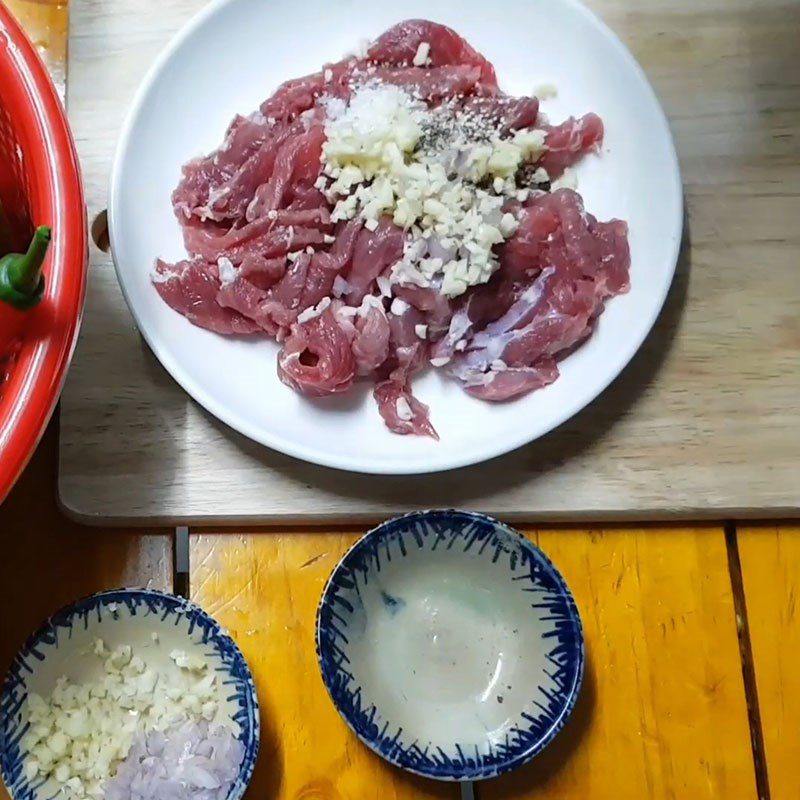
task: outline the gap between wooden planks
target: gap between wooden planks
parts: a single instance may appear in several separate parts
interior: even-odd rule
[[[517,773],[480,786],[480,800],[518,800],[586,797],[596,800],[694,798],[749,800],[757,796],[732,594],[723,529],[676,529],[530,531],[531,535],[553,559],[573,588],[584,622],[588,655],[587,677],[573,720],[547,753]],[[315,609],[324,583],[340,556],[361,532],[197,534],[191,540],[191,595],[233,632],[254,670],[263,709],[263,748],[250,797],[266,800],[399,800],[415,798],[457,798],[457,787],[418,780],[382,763],[356,740],[333,709],[319,677],[314,646]]]
[[[798,665],[800,651],[800,527],[778,527],[765,525],[740,528],[737,533],[755,682],[770,795],[771,800],[795,800],[798,796],[798,758],[800,747],[800,672]]]

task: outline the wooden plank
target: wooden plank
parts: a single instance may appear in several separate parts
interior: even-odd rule
[[[6,0],[6,4],[22,24],[26,32],[33,42],[48,68],[63,101],[65,96],[68,40],[68,0]]]
[[[752,653],[771,800],[794,800],[797,796],[797,758],[800,751],[800,672],[797,665],[800,658],[800,615],[797,607],[800,594],[800,527],[764,527],[741,528],[737,534]]]
[[[549,752],[518,773],[480,786],[481,800],[522,800],[587,797],[597,800],[624,798],[755,798],[755,784],[733,606],[722,530],[701,529],[585,531],[579,530],[542,531],[535,537],[563,572],[574,591],[585,625],[589,669],[575,716]],[[256,795],[283,800],[300,796],[312,786],[327,787],[321,798],[418,797],[443,788],[414,782],[378,763],[352,736],[336,714],[319,679],[313,641],[315,610],[324,581],[355,534],[295,533],[291,534],[198,535],[192,538],[192,596],[230,628],[252,664],[264,705],[267,750],[258,770]]]
[[[249,796],[285,800],[372,800],[418,800],[422,798],[457,798],[457,786],[421,780],[388,766],[359,743],[336,712],[319,677],[314,643],[316,606],[328,574],[358,534],[347,533],[193,535],[191,547],[191,596],[226,626],[241,647],[254,673],[262,709],[262,749]]]
[[[398,509],[436,504],[469,505],[521,520],[705,517],[791,515],[797,510],[796,458],[800,445],[795,402],[800,390],[800,338],[796,263],[800,240],[800,166],[796,146],[800,121],[800,4],[782,0],[592,0],[591,4],[631,47],[660,95],[673,127],[686,185],[689,237],[672,295],[654,333],[631,365],[597,402],[553,434],[490,466],[422,479],[357,478],[312,467],[271,452],[236,435],[198,408],[160,367],[134,330],[108,257],[95,251],[83,334],[65,392],[61,487],[63,501],[75,514],[108,519],[224,522],[380,518]],[[74,4],[70,107],[86,172],[92,216],[104,208],[116,133],[135,88],[160,47],[204,0],[78,0]]]
[[[587,797],[596,800],[623,798],[734,798],[748,800],[757,796],[724,535],[720,529],[680,529],[609,531],[544,531],[537,534],[539,543],[561,569],[574,592],[585,626],[589,666],[586,683],[573,720],[551,750],[527,767],[484,788],[481,800],[530,800]]]

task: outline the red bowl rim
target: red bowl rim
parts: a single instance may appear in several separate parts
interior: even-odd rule
[[[88,246],[87,218],[78,157],[61,100],[39,55],[5,5],[0,1],[0,75],[6,76],[3,93],[15,116],[15,130],[25,156],[31,195],[31,213],[36,224],[51,224],[54,231],[44,305],[48,304],[53,315],[51,330],[34,341],[24,343],[0,406],[0,501],[1,503],[30,458],[55,408],[77,337],[86,289]]]

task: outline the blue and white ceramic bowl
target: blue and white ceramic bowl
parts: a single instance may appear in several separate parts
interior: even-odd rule
[[[250,670],[239,648],[221,626],[197,605],[185,599],[150,589],[121,589],[93,595],[57,612],[28,640],[11,665],[0,695],[0,774],[14,800],[49,800],[57,795],[58,787],[51,780],[43,784],[39,778],[31,783],[26,780],[23,767],[25,755],[21,741],[27,729],[25,701],[31,691],[44,696],[51,694],[58,677],[65,675],[77,684],[91,681],[102,669],[102,663],[91,654],[93,640],[100,638],[112,649],[122,644],[131,645],[135,652],[146,652],[150,663],[168,662],[170,652],[177,649],[204,657],[218,674],[220,706],[217,721],[231,721],[237,736],[244,746],[245,753],[239,777],[230,790],[227,800],[241,800],[252,776],[259,747],[260,728],[258,699]]]
[[[522,765],[542,750],[564,725],[576,701],[585,667],[581,622],[571,592],[549,559],[526,538],[492,518],[462,511],[431,511],[411,514],[384,523],[357,542],[337,566],[325,588],[318,611],[317,648],[323,680],[336,707],[360,739],[373,750],[397,766],[431,778],[462,781],[490,778]]]

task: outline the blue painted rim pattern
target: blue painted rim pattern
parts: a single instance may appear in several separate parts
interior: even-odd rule
[[[433,510],[410,513],[385,522],[370,531],[350,548],[333,571],[326,584],[317,611],[316,648],[323,681],[336,708],[359,739],[376,753],[400,768],[433,779],[459,781],[491,778],[512,770],[531,760],[547,746],[565,725],[576,703],[584,675],[585,653],[582,625],[575,601],[564,579],[547,556],[533,543],[513,529],[486,515],[459,510]],[[364,580],[374,568],[380,569],[380,559],[403,558],[410,546],[422,547],[424,538],[435,533],[434,550],[441,541],[447,549],[460,539],[466,529],[470,537],[462,545],[465,551],[480,543],[480,553],[489,548],[494,562],[506,555],[512,572],[527,568],[527,573],[513,578],[550,594],[546,604],[532,606],[546,609],[554,628],[550,639],[554,643],[548,657],[555,669],[551,677],[558,687],[556,692],[547,694],[547,708],[538,703],[543,715],[539,717],[523,714],[529,728],[513,728],[516,740],[506,742],[501,749],[486,755],[454,743],[455,758],[440,750],[432,752],[415,744],[405,748],[399,741],[403,730],[393,730],[389,721],[378,724],[379,713],[375,705],[366,703],[350,669],[348,657],[339,644],[348,642],[336,605],[349,603],[343,595],[356,588],[359,579]],[[508,548],[509,536],[518,547]],[[426,532],[422,526],[423,522],[430,527]]]
[[[104,613],[117,614],[113,606],[126,607],[132,617],[140,613],[157,615],[159,623],[173,617],[175,625],[188,618],[190,634],[199,629],[202,643],[211,647],[220,659],[225,676],[221,683],[232,691],[227,699],[238,706],[232,718],[240,727],[239,739],[246,748],[239,775],[230,790],[226,800],[241,800],[252,778],[260,744],[260,727],[259,704],[252,674],[238,646],[218,622],[192,601],[157,590],[131,588],[101,592],[82,599],[56,612],[28,639],[12,663],[6,676],[0,696],[0,774],[13,800],[40,800],[37,793],[41,783],[30,784],[25,780],[20,742],[29,727],[23,723],[21,711],[27,695],[26,679],[33,671],[30,663],[44,660],[41,645],[58,645],[59,637],[70,637],[76,623],[86,628],[91,617],[101,620]]]

